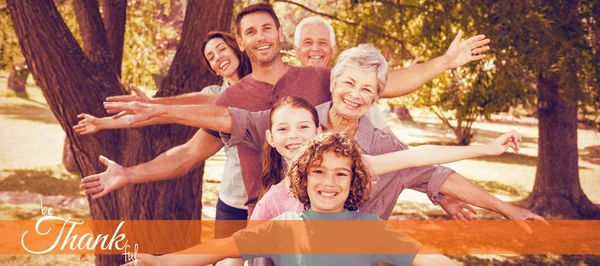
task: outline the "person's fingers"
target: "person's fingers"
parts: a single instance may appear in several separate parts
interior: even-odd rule
[[[95,186],[97,187],[89,188],[85,189],[85,193],[88,194],[96,194],[101,192],[105,189],[104,188],[103,186]]]
[[[465,204],[464,208],[468,210],[472,213],[476,215],[477,213],[476,209],[472,206],[468,204]]]
[[[512,220],[515,222],[525,231],[530,234],[532,233],[532,228],[523,220]]]
[[[478,47],[486,44],[490,42],[490,40],[486,38],[486,36],[482,34],[468,38],[465,42],[467,44],[472,48]]]
[[[461,39],[463,35],[463,31],[461,30],[459,30],[459,31],[453,40],[452,43],[460,42]]]
[[[99,158],[100,162],[106,166],[110,166],[109,165],[112,161],[102,155],[100,155]]]
[[[473,55],[483,53],[489,50],[491,48],[488,46],[483,46],[485,47],[476,48],[472,49],[471,52]]]
[[[73,126],[73,130],[78,133],[82,133],[80,132],[85,131],[86,127],[85,129],[85,125],[81,124],[76,124],[78,125]]]
[[[101,192],[93,195],[92,198],[93,199],[97,199],[106,195],[107,193],[108,195],[108,191],[106,190],[102,190]]]
[[[93,182],[89,182],[83,183],[81,184],[80,187],[81,188],[87,189],[96,187],[101,185],[101,182],[99,181],[91,181]]]
[[[129,85],[130,89],[140,98],[143,99],[144,102],[149,100],[149,99],[145,93],[140,89],[132,85]]]
[[[508,146],[514,150],[516,153],[518,150],[515,143],[511,142],[508,142]]]
[[[107,113],[108,114],[116,114],[121,112],[122,111],[124,110],[112,108],[105,108],[105,110]]]
[[[135,97],[137,96],[129,95],[119,95],[117,96],[110,96],[105,99],[108,102],[127,102],[135,100]]]
[[[87,117],[85,116],[88,114],[82,113],[81,113],[77,115],[77,118],[83,119]]]
[[[540,221],[544,224],[549,226],[550,224],[542,217],[536,214],[532,213],[532,215],[527,219],[530,220]]]
[[[100,180],[100,174],[93,174],[95,175],[91,175],[86,177],[81,180],[82,183],[92,182]]]
[[[124,110],[125,111],[122,111],[117,114],[112,116],[113,119],[118,119],[128,114],[128,112]]]
[[[466,220],[466,219],[463,214],[462,212],[458,212],[460,213],[456,213],[458,214],[456,215],[459,220]]]
[[[465,219],[466,220],[472,220],[472,218],[468,211],[466,209],[462,209],[461,212],[461,213]]]

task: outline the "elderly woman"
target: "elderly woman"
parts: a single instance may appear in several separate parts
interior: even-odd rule
[[[393,134],[386,134],[377,129],[363,116],[385,87],[388,68],[387,62],[378,50],[369,45],[361,45],[344,51],[339,57],[336,65],[332,70],[330,87],[332,94],[332,101],[317,106],[319,120],[330,130],[353,136],[366,154],[377,155],[407,149],[406,145],[398,140]],[[378,215],[383,219],[388,219],[400,193],[408,187],[427,193],[432,201],[437,202],[441,193],[474,205],[497,212],[510,219],[518,220],[533,219],[541,220],[541,217],[527,210],[502,202],[450,169],[442,166],[426,166],[406,169],[378,176],[372,190],[371,197],[360,210]],[[264,141],[269,119],[268,111],[252,113],[237,109],[206,105],[169,106],[134,102],[128,103],[110,103],[110,108],[128,110],[135,114],[130,117],[130,123],[135,123],[156,117],[175,123],[207,128],[223,132],[231,132],[231,136],[225,138],[229,145],[245,142],[254,143],[258,149]],[[87,191],[101,191],[103,195],[128,183],[124,177],[111,177],[105,175],[93,175],[81,181],[95,185]],[[459,212],[457,218],[464,218],[465,213]],[[122,178],[125,180],[113,180]],[[520,224],[527,227],[525,223]]]

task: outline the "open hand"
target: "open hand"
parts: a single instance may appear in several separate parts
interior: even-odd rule
[[[457,225],[462,228],[466,228],[468,224],[464,221],[472,220],[471,213],[476,215],[476,211],[473,206],[462,201],[454,198],[450,196],[445,195],[442,201],[440,201],[440,206],[450,215],[452,219],[456,221]]]
[[[91,194],[93,199],[96,199],[106,195],[110,192],[122,187],[128,184],[128,174],[125,168],[115,162],[110,160],[103,156],[98,157],[102,163],[107,166],[107,170],[101,173],[88,176],[82,179],[81,182],[80,188],[84,189],[86,194]]]
[[[134,93],[131,95],[125,95],[111,96],[106,98],[107,103],[108,102],[130,102],[135,101],[149,103],[151,102],[151,100],[143,91],[136,87],[132,85],[129,85],[130,90]]]
[[[91,134],[95,133],[101,130],[100,126],[99,125],[99,120],[97,117],[84,113],[83,113],[76,116],[81,119],[78,123],[77,125],[73,126],[73,130],[77,133],[82,135]]]
[[[460,30],[450,45],[447,51],[444,56],[447,61],[447,67],[451,69],[462,66],[469,62],[483,59],[485,56],[484,52],[488,51],[490,47],[486,45],[491,41],[484,36],[486,35],[480,35],[474,36],[466,40],[462,41],[461,40],[463,34]]]

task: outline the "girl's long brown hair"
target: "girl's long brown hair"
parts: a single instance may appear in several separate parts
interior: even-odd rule
[[[263,149],[262,160],[263,164],[261,178],[261,185],[265,193],[271,186],[280,182],[285,177],[285,169],[284,160],[277,150],[266,142],[265,143]],[[308,110],[311,114],[316,127],[319,127],[319,119],[315,107],[303,98],[296,96],[287,96],[275,102],[269,116],[269,128],[272,132],[273,121],[272,120],[273,115],[279,108],[287,106],[295,108]]]
[[[210,31],[207,35],[203,43],[201,48],[203,55],[207,44],[211,39],[217,38],[221,38],[225,43],[228,46],[233,50],[237,57],[239,61],[239,65],[237,69],[237,73],[240,79],[251,73],[252,71],[250,60],[246,53],[241,51],[234,36],[229,33],[218,31]],[[204,62],[213,73],[217,73],[210,67],[210,63],[204,55]]]

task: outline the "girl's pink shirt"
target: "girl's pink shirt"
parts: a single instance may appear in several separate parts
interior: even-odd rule
[[[291,194],[289,187],[289,182],[284,181],[272,186],[263,196],[258,202],[249,220],[269,220],[278,216],[286,212],[300,212],[304,210],[302,203]]]

